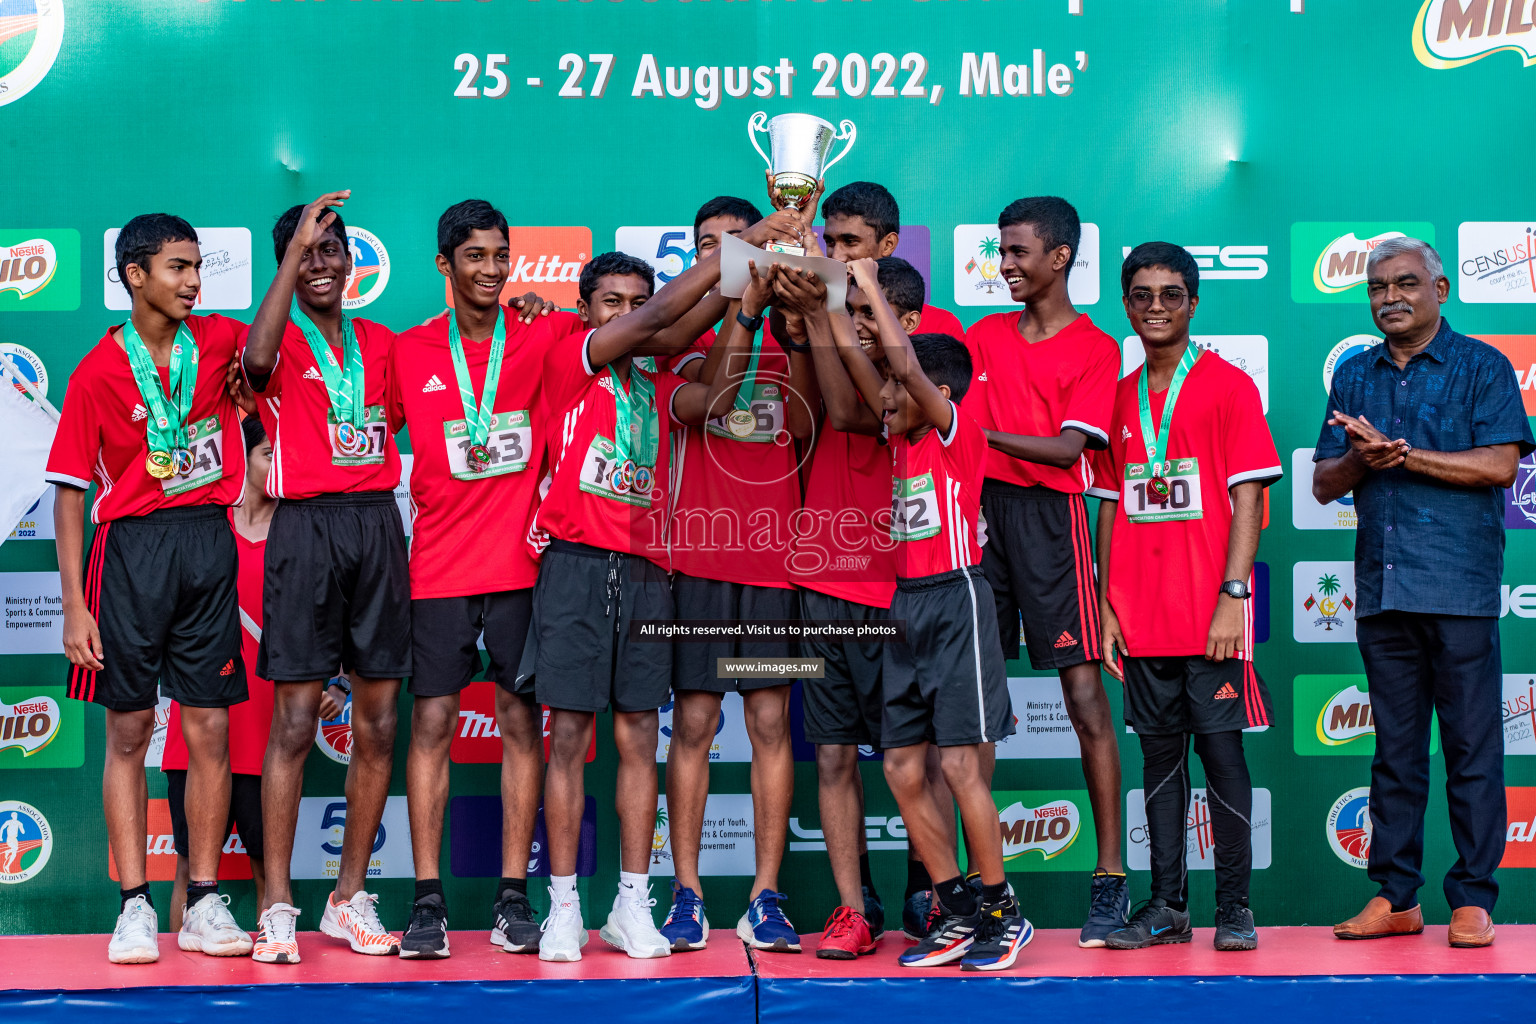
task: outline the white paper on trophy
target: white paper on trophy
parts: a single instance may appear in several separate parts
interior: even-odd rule
[[[755,262],[760,276],[769,266],[780,264],[813,272],[827,287],[827,310],[841,312],[846,310],[846,290],[848,275],[846,264],[826,257],[794,255],[770,252],[756,247],[730,234],[724,234],[721,245],[721,294],[733,298],[742,297],[750,280],[749,261]]]

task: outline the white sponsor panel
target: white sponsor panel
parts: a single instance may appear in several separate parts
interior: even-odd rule
[[[46,365],[43,361],[31,348],[15,343],[0,343],[0,356],[9,357],[9,362],[16,372],[22,375],[33,385],[40,396],[46,399],[49,389],[49,376]],[[12,381],[9,385],[21,393],[30,396],[22,383]]]
[[[1536,584],[1521,584],[1517,585],[1501,584],[1501,597],[1500,618],[1513,614],[1516,618],[1529,619],[1536,618]]]
[[[1323,385],[1325,393],[1331,394],[1331,387],[1334,374],[1339,366],[1351,358],[1361,354],[1373,347],[1382,343],[1383,339],[1374,335],[1358,334],[1344,338],[1334,345],[1325,359],[1323,369]]]
[[[1355,586],[1353,561],[1305,561],[1294,564],[1291,603],[1293,614],[1293,637],[1299,643],[1356,643],[1355,604],[1358,596]]]
[[[7,540],[25,539],[52,540],[56,538],[54,514],[55,485],[49,485],[37,502],[25,512],[8,536]]]
[[[905,850],[908,846],[907,834],[902,817],[865,816],[866,847],[870,850]],[[790,852],[823,851],[827,849],[823,830],[801,821],[798,817],[790,817],[789,822],[791,837],[789,845]]]
[[[1193,788],[1186,819],[1186,863],[1189,870],[1215,870],[1215,857],[1209,797],[1205,788]],[[1132,870],[1150,870],[1150,845],[1147,830],[1144,789],[1132,789],[1127,796],[1126,815],[1128,831],[1127,866]],[[1256,870],[1268,869],[1272,860],[1272,793],[1266,788],[1254,788],[1251,819],[1252,831],[1252,867]]]
[[[1059,676],[1010,678],[1007,682],[1016,726],[1016,734],[996,743],[996,759],[1080,758],[1080,746],[1066,709]]]
[[[249,229],[242,227],[205,228],[196,226],[203,262],[201,270],[201,288],[193,313],[220,310],[246,310],[251,304],[252,239]],[[108,310],[131,310],[131,299],[128,291],[119,279],[116,264],[115,245],[120,229],[112,228],[104,232],[104,304]]]
[[[414,511],[410,495],[410,477],[413,467],[414,455],[410,453],[401,453],[401,476],[398,484],[393,492],[402,521],[405,535],[408,539],[412,536]]]
[[[745,726],[743,701],[739,693],[724,693],[709,753],[709,761],[716,762],[748,763],[752,760],[750,740]],[[670,701],[659,710],[659,730],[656,759],[658,763],[666,763],[670,748],[675,701]]]
[[[60,579],[58,572],[0,572],[0,606],[4,613],[4,621],[0,628],[0,654],[62,654],[63,610]]]
[[[655,272],[657,290],[695,264],[697,258],[692,225],[668,226],[622,226],[617,229],[615,237],[615,250],[626,253],[649,263]]]
[[[1312,488],[1315,465],[1312,448],[1293,449],[1291,464],[1292,509],[1293,527],[1303,530],[1355,530],[1358,518],[1352,493],[1323,505],[1313,497]]]
[[[1265,258],[1269,253],[1268,245],[1183,246],[1194,259],[1198,269],[1201,282],[1221,280],[1260,280],[1268,274],[1268,264]],[[1123,258],[1128,257],[1134,247],[1122,246]]]
[[[335,879],[339,873],[342,845],[347,819],[347,803],[344,797],[301,797],[291,864],[291,876],[295,879]],[[367,869],[367,879],[414,877],[406,797],[402,795],[388,796]]]
[[[145,759],[146,768],[158,769],[162,767],[167,738],[170,713],[172,702],[171,698],[158,692],[154,726]]]
[[[1536,221],[1512,222],[1463,222],[1458,227],[1458,264],[1453,277],[1457,280],[1459,301],[1471,303],[1536,303]]]
[[[706,801],[699,855],[699,874],[703,876],[733,875],[750,877],[755,874],[754,817],[751,794],[710,794]],[[666,875],[672,870],[672,854],[670,820],[666,814],[666,798],[663,794],[658,801],[657,822],[653,837],[651,866],[653,874]]]
[[[954,230],[953,292],[955,304],[965,306],[1014,306],[1008,288],[1001,274],[1001,232],[995,224],[958,224]],[[1068,281],[1070,298],[1074,305],[1093,305],[1100,300],[1100,274],[1099,229],[1096,224],[1082,223],[1080,243]]]
[[[1506,755],[1536,755],[1536,674],[1503,674],[1503,709],[1504,751]]]
[[[1191,335],[1192,342],[1201,349],[1213,352],[1248,375],[1259,391],[1263,411],[1267,414],[1269,407],[1269,349],[1267,337],[1258,335]],[[1132,335],[1122,340],[1122,377],[1141,368],[1145,360],[1145,351],[1138,337]]]

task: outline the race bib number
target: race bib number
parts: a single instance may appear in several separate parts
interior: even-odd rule
[[[934,481],[931,473],[909,478],[893,478],[891,538],[896,541],[917,541],[937,535],[941,529]]]
[[[533,447],[533,434],[530,413],[524,410],[497,413],[492,417],[486,444],[491,456],[489,464],[482,470],[477,471],[471,467],[468,455],[473,443],[466,420],[444,422],[444,434],[448,465],[453,479],[471,481],[523,471],[527,468]]]
[[[170,496],[187,492],[213,483],[223,478],[224,468],[224,441],[222,427],[217,416],[211,416],[204,420],[189,426],[187,430],[188,443],[187,447],[193,458],[191,471],[188,475],[171,477],[161,481],[164,494]]]
[[[1199,519],[1204,515],[1197,459],[1172,459],[1164,463],[1163,476],[1169,487],[1167,497],[1161,497],[1148,486],[1153,476],[1151,464],[1129,464],[1125,466],[1122,502],[1130,522],[1141,523]]]
[[[709,420],[706,425],[707,432],[711,435],[728,439],[759,443],[773,443],[784,428],[785,418],[784,388],[782,384],[757,381],[753,389],[747,411],[754,418],[750,434],[738,435],[731,430],[730,416],[738,410]]]
[[[350,424],[339,426],[333,410],[327,412],[328,436],[332,453],[332,464],[338,466],[380,465],[384,463],[389,434],[384,408],[380,404],[366,407],[363,425],[353,428]],[[351,444],[344,443],[351,437]]]
[[[595,436],[588,449],[578,478],[581,491],[641,508],[649,508],[655,483],[654,466],[636,465],[635,460],[619,460],[617,448],[611,440],[601,436]]]

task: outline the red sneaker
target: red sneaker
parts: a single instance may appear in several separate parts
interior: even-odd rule
[[[827,921],[816,955],[820,958],[844,960],[854,960],[857,956],[872,954],[877,948],[864,915],[851,907],[839,906]]]

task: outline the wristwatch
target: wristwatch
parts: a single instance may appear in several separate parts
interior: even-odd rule
[[[1220,589],[1222,593],[1239,600],[1246,600],[1251,597],[1251,591],[1246,582],[1241,580],[1229,580],[1222,583]]]
[[[343,690],[344,694],[351,696],[351,689],[348,681],[345,677],[339,676],[327,683],[327,687],[334,686]]]
[[[748,331],[754,333],[759,330],[764,322],[764,318],[761,314],[755,317],[748,317],[742,312],[738,310],[737,317],[737,322]]]

